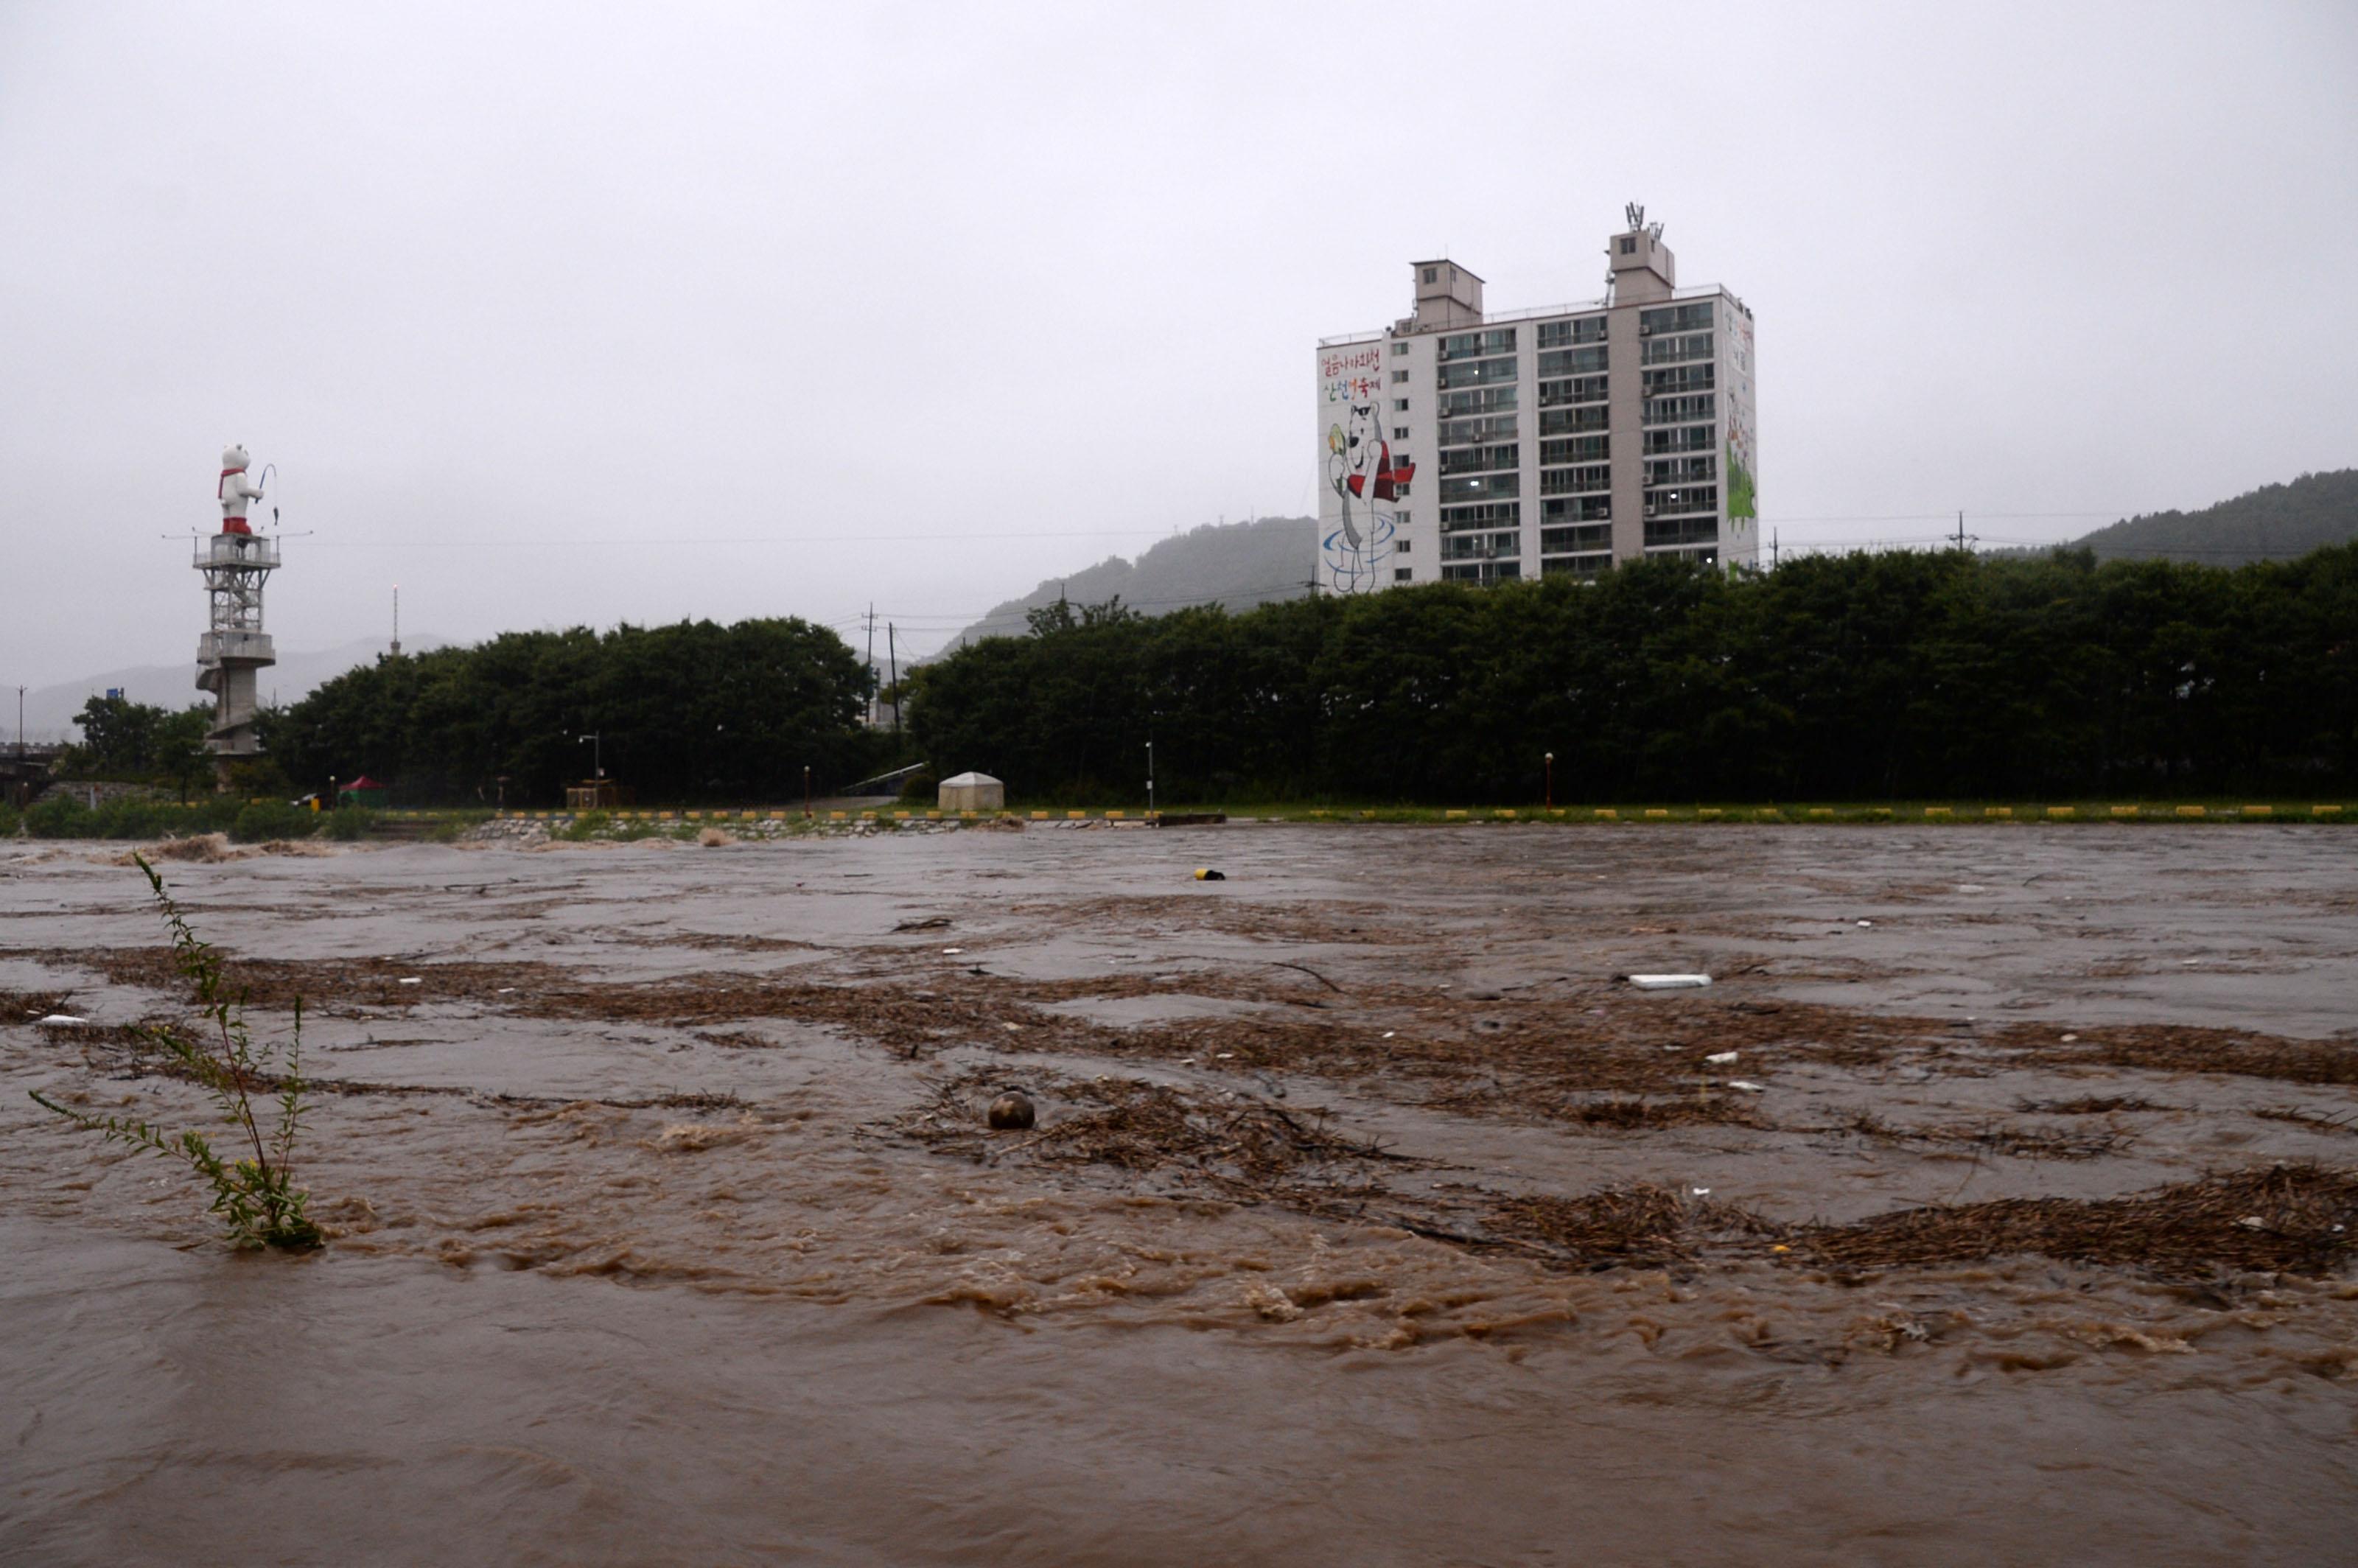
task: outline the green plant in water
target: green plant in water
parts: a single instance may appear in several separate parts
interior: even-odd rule
[[[308,1194],[293,1185],[292,1153],[306,1108],[299,1066],[301,1000],[296,1000],[294,1027],[279,1072],[277,1046],[254,1044],[243,1016],[243,992],[231,995],[220,957],[190,928],[154,867],[135,854],[171,932],[176,966],[193,986],[207,1027],[194,1039],[172,1025],[137,1031],[209,1092],[232,1128],[232,1140],[245,1152],[225,1159],[195,1130],[167,1135],[146,1121],[82,1113],[32,1090],[33,1100],[86,1130],[189,1164],[214,1191],[211,1211],[222,1216],[234,1246],[306,1249],[320,1245],[322,1232],[304,1216]],[[266,1135],[253,1102],[253,1092],[276,1087],[275,1123]]]

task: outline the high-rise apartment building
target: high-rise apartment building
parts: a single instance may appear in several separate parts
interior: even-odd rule
[[[1321,589],[1347,593],[1444,579],[1485,581],[1561,573],[1585,575],[1644,556],[1676,556],[1726,568],[1758,558],[1753,314],[1725,287],[1678,288],[1672,253],[1633,204],[1627,230],[1608,240],[1608,297],[1593,304],[1486,314],[1482,279],[1445,258],[1412,264],[1414,311],[1383,330],[1322,340],[1318,345]]]

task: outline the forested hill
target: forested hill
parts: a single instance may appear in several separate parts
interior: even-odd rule
[[[2093,532],[2072,543],[2092,549],[2099,559],[2178,559],[2198,564],[2233,566],[2261,559],[2288,559],[2319,547],[2358,540],[2358,469],[2303,475],[2289,483],[2272,484],[2190,514],[2175,511],[2132,518]]]
[[[1158,543],[1130,562],[1116,557],[1066,577],[1044,581],[1031,594],[1000,604],[950,642],[950,646],[995,635],[1023,635],[1027,630],[1025,611],[1065,598],[1076,605],[1098,605],[1119,595],[1125,605],[1152,615],[1188,606],[1218,603],[1234,611],[1303,594],[1316,565],[1316,523],[1309,517],[1265,517],[1233,524],[1208,524]]]

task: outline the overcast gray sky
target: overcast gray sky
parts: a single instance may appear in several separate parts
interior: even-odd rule
[[[1725,282],[1758,312],[1761,509],[1787,542],[1924,536],[1956,507],[1985,538],[2042,539],[2358,460],[2358,5],[0,5],[0,684],[59,682],[116,665],[191,659],[204,604],[177,535],[218,526],[211,480],[226,440],[276,466],[287,566],[271,587],[270,623],[283,648],[323,647],[382,629],[396,581],[407,629],[466,641],[512,628],[793,613],[846,627],[871,600],[925,643],[1037,580],[1217,517],[1314,509],[1314,341],[1402,314],[1411,259],[1444,252],[1484,276],[1497,309],[1594,298],[1625,200],[1664,221],[1685,283]]]

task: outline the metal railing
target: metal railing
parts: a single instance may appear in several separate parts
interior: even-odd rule
[[[1630,302],[1627,307],[1617,307],[1610,301],[1600,299],[1573,304],[1550,306],[1509,312],[1485,313],[1479,325],[1484,328],[1561,316],[1569,316],[1617,308],[1638,308],[1639,302]],[[1644,301],[1645,308],[1724,295],[1741,308],[1740,301],[1723,286],[1717,284],[1674,289],[1667,299]],[[1383,329],[1371,331],[1321,338],[1316,344],[1321,349],[1379,341],[1393,334]],[[1461,323],[1449,328],[1434,327],[1431,332],[1473,330],[1471,324]]]
[[[223,533],[198,537],[194,542],[192,565],[200,569],[226,568],[258,570],[276,570],[281,564],[276,540],[260,535]]]

